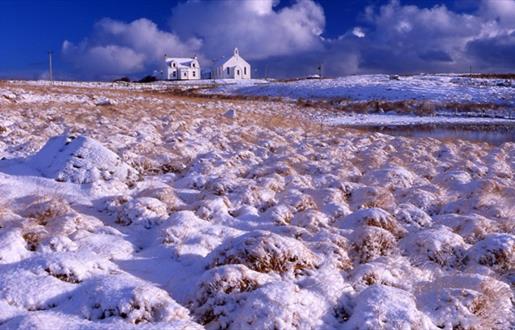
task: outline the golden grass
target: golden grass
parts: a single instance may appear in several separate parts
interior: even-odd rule
[[[2,106],[2,112],[6,113],[14,111],[31,118],[48,116],[47,109],[58,109],[60,115],[53,120],[61,120],[73,127],[81,125],[96,129],[101,129],[98,119],[123,119],[133,123],[138,123],[142,116],[156,117],[169,115],[173,116],[174,121],[184,121],[186,126],[191,126],[193,121],[199,118],[206,118],[220,124],[231,125],[235,123],[243,127],[254,125],[276,131],[280,129],[299,129],[305,132],[306,137],[312,135],[318,136],[322,133],[327,136],[337,136],[348,130],[316,123],[304,116],[302,108],[294,105],[289,105],[283,110],[284,102],[262,97],[244,97],[200,95],[190,92],[173,93],[169,91],[137,90],[127,90],[105,87],[83,86],[85,87],[49,85],[44,86],[15,83],[3,82],[6,88],[20,89],[37,94],[53,94],[87,96],[92,100],[96,96],[103,96],[117,100],[123,100],[129,97],[143,97],[143,99],[130,99],[130,101],[106,106],[98,106],[87,104],[68,103],[53,101],[30,104],[30,111],[26,111],[28,105],[21,103],[9,103]],[[224,118],[223,113],[232,107],[249,108],[255,108],[260,111],[237,111],[237,119]],[[246,136],[245,139],[252,143],[258,140],[257,136]],[[266,110],[274,106],[282,111],[274,112]],[[149,102],[147,98],[152,98],[161,103]],[[48,118],[44,118],[43,122],[48,122]],[[220,100],[224,103],[217,104]]]

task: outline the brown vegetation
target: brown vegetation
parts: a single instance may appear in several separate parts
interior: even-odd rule
[[[353,241],[351,258],[352,257],[359,263],[366,263],[380,256],[386,256],[391,254],[397,245],[395,237],[391,233],[384,229],[377,227],[367,226],[357,232]]]
[[[224,314],[218,310],[239,294],[256,290],[265,280],[263,275],[255,272],[242,265],[227,265],[212,269],[205,274],[199,285],[196,298],[192,303],[191,309],[199,322],[204,325],[217,320]]]
[[[41,238],[41,234],[37,232],[29,231],[31,232],[27,232],[22,236],[25,241],[26,241],[27,245],[27,249],[31,251],[36,251],[39,245]]]
[[[269,232],[261,232],[252,232],[230,240],[213,251],[209,257],[211,261],[209,267],[212,268],[217,266],[233,264],[242,264],[256,271],[265,273],[272,272],[285,273],[290,271],[297,275],[308,269],[314,269],[317,265],[317,258],[311,251],[300,242],[290,238],[286,238]]]
[[[461,77],[475,78],[490,79],[515,79],[515,73],[479,73],[475,74],[469,74],[461,75]]]

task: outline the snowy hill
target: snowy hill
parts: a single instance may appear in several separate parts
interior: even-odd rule
[[[137,171],[121,161],[120,157],[100,144],[99,142],[87,137],[81,136],[69,136],[65,134],[51,138],[43,147],[40,151],[28,160],[28,165],[38,169],[46,177],[55,179],[56,181],[83,184],[93,183],[102,180],[106,181],[117,180],[124,182],[134,181],[137,177]]]
[[[508,81],[510,85],[504,85],[505,80],[495,79],[468,78],[455,75],[428,75],[398,76],[394,79],[387,75],[360,75],[338,78],[300,80],[288,82],[271,82],[267,84],[260,83],[240,85],[236,84],[222,85],[209,92],[216,93],[223,93],[239,95],[252,95],[294,98],[315,99],[346,98],[355,101],[380,100],[396,101],[401,100],[430,100],[436,102],[464,102],[487,103],[504,103],[515,107],[515,82]]]

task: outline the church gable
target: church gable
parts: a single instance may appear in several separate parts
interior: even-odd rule
[[[232,56],[224,62],[215,64],[212,72],[213,78],[218,79],[251,79],[251,68],[250,64],[241,57],[237,48],[235,48]]]

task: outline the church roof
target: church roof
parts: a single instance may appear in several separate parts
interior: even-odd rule
[[[220,67],[226,64],[226,62],[227,62],[235,56],[239,57],[243,62],[248,64],[247,61],[240,56],[238,48],[235,48],[232,56],[228,57],[223,57],[215,61],[214,60],[213,67],[215,68]]]
[[[223,57],[215,61],[213,64],[214,67],[219,67],[224,65],[228,60],[232,58],[232,56],[228,58],[227,57]]]

